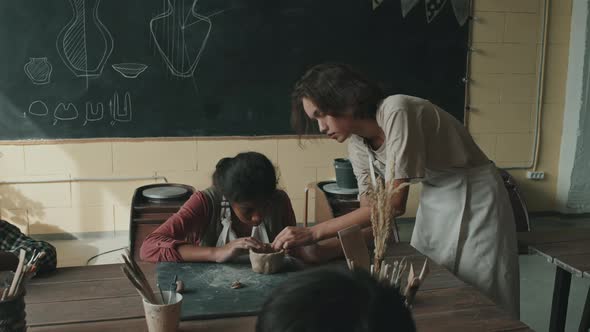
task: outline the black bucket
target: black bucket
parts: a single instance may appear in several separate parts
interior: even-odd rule
[[[24,298],[26,293],[22,290],[18,296],[8,298],[3,301],[0,301],[0,332],[26,332],[26,323],[25,302]]]
[[[357,181],[353,171],[353,168],[349,160],[344,158],[338,158],[334,160],[335,173],[336,175],[336,180],[338,187],[347,189],[351,189],[358,188]]]

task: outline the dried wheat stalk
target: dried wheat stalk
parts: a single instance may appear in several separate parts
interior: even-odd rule
[[[377,178],[376,185],[370,184],[367,196],[371,203],[371,221],[375,247],[374,252],[374,271],[376,275],[379,275],[383,259],[387,249],[387,245],[392,231],[395,227],[395,211],[393,205],[393,196],[403,188],[409,185],[409,183],[404,183],[395,188],[392,180],[385,185],[381,179]]]

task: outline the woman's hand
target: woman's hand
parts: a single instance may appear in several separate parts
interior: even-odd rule
[[[302,246],[286,250],[286,253],[297,258],[301,259],[304,263],[311,264],[318,264],[324,261],[321,254],[320,247],[316,244],[310,244],[312,245]]]
[[[240,255],[245,253],[246,250],[253,249],[258,250],[262,248],[263,244],[258,240],[251,237],[246,237],[240,238],[231,241],[222,247],[216,248],[215,259],[216,262],[221,263],[226,262]]]
[[[290,226],[283,229],[276,237],[272,244],[273,249],[277,250],[284,249],[289,249],[297,247],[309,245],[317,242],[317,238],[312,229],[313,228],[297,227]]]

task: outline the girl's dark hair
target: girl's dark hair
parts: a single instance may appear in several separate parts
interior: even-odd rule
[[[301,331],[312,332],[415,332],[416,328],[411,314],[398,290],[379,283],[364,270],[357,270],[353,272],[343,268],[328,267],[304,272],[295,276],[275,289],[267,299],[257,319],[256,332],[297,332]]]
[[[374,118],[377,110],[378,105],[385,96],[383,90],[376,84],[349,66],[344,64],[327,63],[317,65],[308,70],[296,84],[292,93],[291,106],[291,122],[294,129],[299,135],[316,132],[315,123],[305,113],[302,102],[302,98],[307,98],[314,102],[320,111],[333,116],[337,116],[351,109],[355,118]]]
[[[276,192],[277,182],[275,168],[269,159],[263,154],[256,152],[243,152],[232,158],[223,158],[217,164],[213,176],[213,186],[231,202],[244,202],[248,201],[269,199]]]

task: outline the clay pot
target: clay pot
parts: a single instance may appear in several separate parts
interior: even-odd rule
[[[272,251],[260,252],[256,252],[251,249],[249,255],[253,271],[258,273],[265,274],[272,274],[277,272],[283,267],[285,254],[284,255],[284,251],[280,251],[276,252]]]

